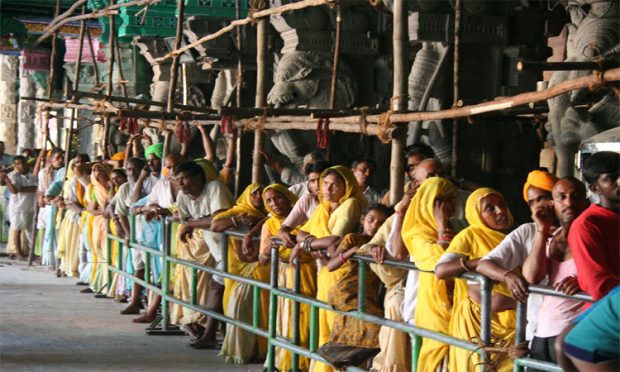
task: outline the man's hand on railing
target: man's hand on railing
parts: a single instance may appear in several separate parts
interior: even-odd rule
[[[386,250],[384,246],[375,245],[371,245],[369,248],[370,254],[373,258],[377,264],[383,264],[383,263],[385,259],[387,250]]]
[[[188,243],[191,239],[193,232],[194,228],[186,225],[182,225],[179,230],[178,235],[179,233],[179,239],[183,242]]]
[[[513,296],[515,299],[521,302],[526,302],[529,294],[528,288],[528,284],[523,277],[511,271],[509,271],[504,274],[504,280]]]
[[[554,284],[554,289],[562,292],[567,295],[573,295],[581,291],[578,281],[576,276],[569,276],[564,278],[558,283]]]

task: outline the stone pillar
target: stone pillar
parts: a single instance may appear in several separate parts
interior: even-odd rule
[[[25,148],[33,148],[35,144],[35,125],[36,103],[35,101],[20,100],[18,103],[18,131],[17,146],[19,151]],[[34,97],[36,94],[36,85],[29,71],[24,68],[25,57],[20,57],[19,82],[19,97]]]
[[[0,55],[0,140],[5,142],[5,152],[9,154],[15,154],[17,149],[16,123],[17,121],[17,108],[16,99],[18,71],[18,57],[9,55]]]

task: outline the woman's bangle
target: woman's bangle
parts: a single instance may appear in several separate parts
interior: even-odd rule
[[[470,270],[466,265],[465,260],[464,258],[460,258],[459,262],[460,262],[461,267],[467,272],[471,271]]]
[[[237,227],[237,223],[234,216],[232,217],[231,218],[231,222],[232,222],[234,227]]]
[[[311,244],[312,244],[313,237],[312,235],[308,235],[305,239],[304,241],[304,245],[303,249],[308,252],[311,252],[312,250]]]
[[[338,256],[338,257],[343,264],[346,264],[347,262],[347,260],[345,259],[343,254],[341,252]]]

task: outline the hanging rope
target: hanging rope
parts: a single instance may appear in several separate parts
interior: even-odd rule
[[[363,107],[361,108],[360,109],[360,114],[359,121],[360,131],[364,136],[368,136],[368,132],[367,125],[368,127],[367,117],[369,109],[369,107]]]
[[[261,116],[252,118],[246,121],[244,126],[244,130],[248,131],[253,130],[264,130],[267,114],[268,116],[268,107],[264,107],[263,109],[263,113]]]
[[[386,144],[390,142],[391,138],[387,134],[388,130],[393,129],[394,125],[390,120],[391,115],[394,113],[390,110],[380,115],[379,114],[378,123],[377,136],[382,143]]]
[[[317,140],[317,146],[321,149],[326,149],[329,147],[331,139],[331,134],[329,130],[329,125],[330,121],[329,118],[320,118],[317,122],[316,136]]]

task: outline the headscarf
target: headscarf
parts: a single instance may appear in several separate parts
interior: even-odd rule
[[[125,158],[125,153],[123,152],[116,152],[110,159],[110,160],[115,161],[123,161]],[[149,150],[147,149],[145,153],[146,155],[150,154],[148,152]],[[162,146],[162,150],[163,152],[163,148]],[[162,157],[160,156],[159,156],[160,158]]]
[[[219,179],[219,173],[213,163],[208,160],[204,158],[200,158],[202,159],[195,159],[197,160],[193,161],[202,167],[205,174],[206,180],[208,182]]]
[[[216,215],[212,220],[217,220],[222,218],[231,217],[244,214],[254,217],[263,218],[267,216],[264,211],[260,209],[255,207],[252,203],[251,199],[251,195],[263,187],[260,183],[253,183],[247,186],[243,192],[238,198],[234,206],[231,208],[223,212]]]
[[[342,166],[334,166],[327,169],[321,173],[319,198],[320,203],[315,212],[301,229],[319,238],[333,235],[344,236],[348,233],[352,232],[358,224],[362,213],[366,205],[366,200],[352,172],[349,168]],[[330,211],[330,202],[323,199],[322,187],[324,178],[330,170],[336,171],[345,181],[345,192],[343,196],[339,201],[339,205],[334,211]]]
[[[423,270],[433,270],[436,263],[433,257],[427,261],[416,258],[413,240],[418,238],[420,241],[437,242],[438,228],[434,215],[434,207],[436,198],[456,198],[458,192],[456,186],[447,179],[439,177],[431,177],[422,183],[412,200],[403,219],[402,230],[401,234],[403,241],[418,267]]]
[[[275,236],[278,232],[287,216],[283,216],[279,215],[269,208],[265,199],[266,192],[269,190],[274,190],[286,198],[290,202],[291,208],[297,201],[297,197],[295,194],[288,190],[288,188],[281,184],[271,184],[264,188],[262,196],[265,207],[271,217],[264,223],[264,228],[266,228],[270,235]],[[290,256],[290,249],[286,249],[280,245],[280,258],[287,260]],[[301,252],[300,258],[300,262],[308,262],[312,261],[311,256],[306,252]],[[298,231],[296,229],[291,232],[295,235]]]
[[[151,154],[153,154],[159,158],[160,159],[162,159],[163,153],[163,143],[157,143],[149,146],[145,151],[145,157],[147,157]]]
[[[93,186],[93,191],[95,195],[97,202],[100,206],[104,206],[108,201],[110,196],[109,193],[109,189],[103,184],[95,177],[95,169],[98,169],[107,174],[109,179],[111,174],[111,169],[106,165],[102,163],[95,163],[92,168],[93,172],[91,174],[91,183]]]
[[[506,234],[504,232],[495,230],[488,227],[481,218],[481,201],[486,197],[493,194],[503,197],[498,191],[490,188],[479,188],[472,193],[467,199],[465,213],[469,226],[457,234],[452,241],[446,252],[453,253],[469,257],[469,259],[475,259],[483,257],[499,244],[504,238]],[[460,287],[455,294],[455,299],[460,299],[467,295],[467,287],[463,281],[459,281],[462,283],[457,283],[457,288]],[[494,290],[499,290],[500,292],[510,296],[506,288],[501,288],[495,285]],[[509,226],[513,225],[513,217],[508,210]]]
[[[553,175],[545,171],[539,170],[534,170],[529,173],[525,184],[523,188],[523,196],[526,202],[528,201],[527,193],[530,186],[532,186],[551,192],[555,183],[557,182],[557,178]]]

